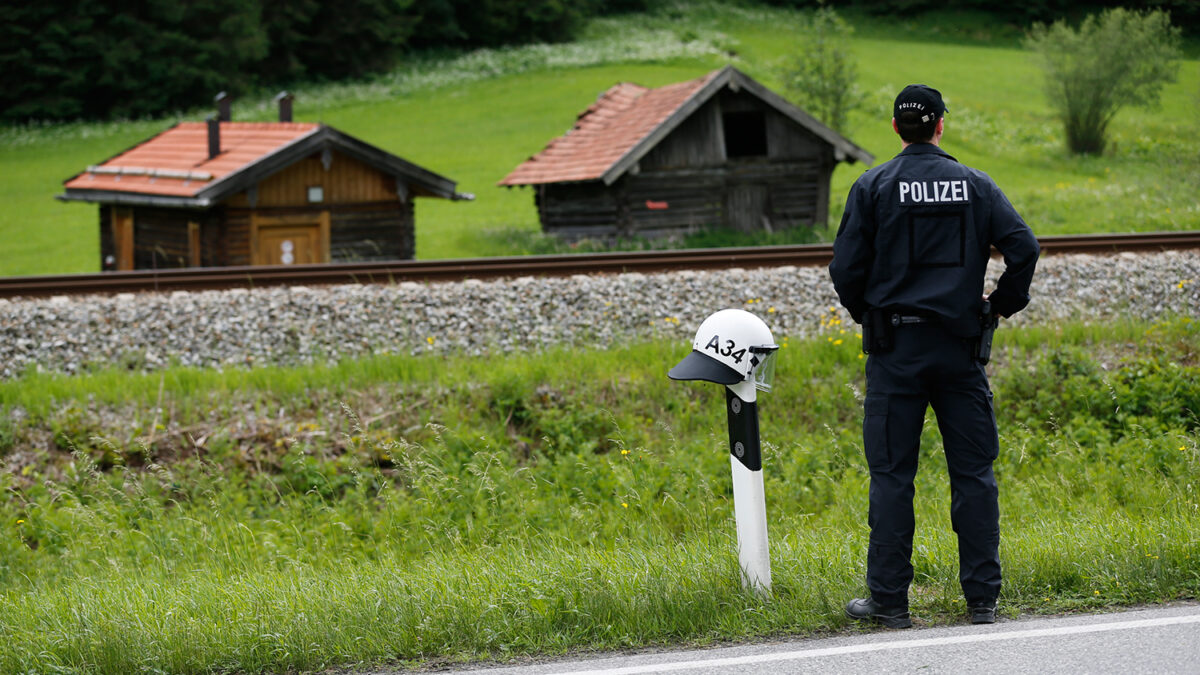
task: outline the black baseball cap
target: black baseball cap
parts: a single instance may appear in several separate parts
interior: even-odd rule
[[[905,87],[896,98],[894,104],[894,118],[900,120],[902,111],[915,111],[919,114],[912,122],[924,124],[933,122],[944,115],[947,110],[939,91],[922,84],[912,84]]]

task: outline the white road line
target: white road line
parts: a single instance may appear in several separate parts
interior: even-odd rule
[[[1183,624],[1200,623],[1200,615],[1184,616],[1091,624],[1085,625],[976,634],[935,638],[901,640],[837,647],[792,651],[735,657],[673,662],[624,667],[576,671],[563,671],[561,675],[630,675],[687,670],[691,669],[746,665],[888,650],[997,641],[1138,629]]]

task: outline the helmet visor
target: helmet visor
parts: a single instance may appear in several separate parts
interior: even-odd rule
[[[743,381],[745,377],[742,373],[699,351],[693,350],[690,354],[669,371],[668,375],[671,379],[680,380],[699,380],[728,385]]]
[[[754,366],[753,375],[756,388],[760,391],[769,392],[772,387],[778,350],[778,345],[751,346],[750,351],[754,359],[758,359],[758,363]]]

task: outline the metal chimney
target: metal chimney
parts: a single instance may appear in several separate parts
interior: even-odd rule
[[[223,91],[215,96],[214,100],[218,109],[218,121],[227,122],[231,121],[231,108],[232,98],[225,92]]]
[[[208,159],[212,159],[220,154],[220,121],[214,116],[207,117],[208,145]]]
[[[293,122],[292,107],[294,95],[286,91],[281,91],[274,99],[278,105],[279,122]]]

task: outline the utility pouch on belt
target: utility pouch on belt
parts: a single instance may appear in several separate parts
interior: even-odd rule
[[[865,354],[882,354],[892,350],[894,342],[894,327],[890,320],[887,312],[880,308],[869,309],[864,315],[863,326],[863,338],[862,349]]]
[[[984,301],[981,311],[981,334],[977,344],[975,357],[980,363],[985,364],[989,363],[994,333],[998,325],[998,315],[992,313],[990,302]]]

